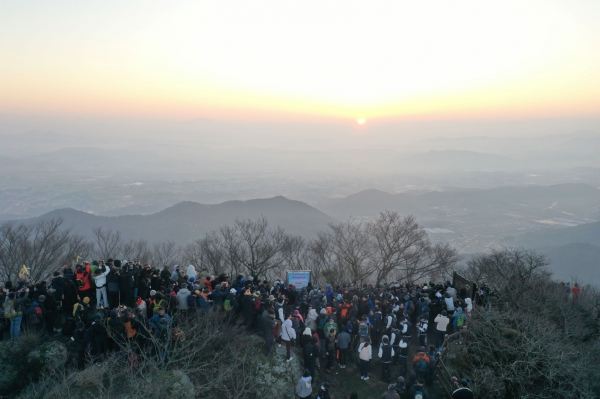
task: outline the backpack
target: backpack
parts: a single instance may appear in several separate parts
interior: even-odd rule
[[[228,312],[232,310],[232,307],[230,299],[226,299],[224,302],[224,310]]]
[[[413,397],[415,399],[423,399],[424,397],[424,395],[422,391],[418,390],[416,391],[415,392],[415,393]]]
[[[73,308],[73,316],[76,316],[78,310],[83,310],[83,305],[80,303],[76,303]]]
[[[464,313],[460,313],[457,318],[457,327],[463,327],[465,319],[465,317]]]
[[[40,307],[36,306],[33,311],[29,316],[29,323],[35,325],[40,324],[42,320],[42,311]]]
[[[5,305],[4,312],[4,317],[8,319],[11,319],[17,316],[17,312],[14,309],[14,300],[8,300]]]
[[[76,284],[78,288],[82,288],[85,285],[83,280],[81,279],[83,278],[77,278],[76,280]]]
[[[158,312],[161,307],[164,300],[162,299],[158,301],[156,301],[154,302],[153,309],[153,315],[159,314],[158,313]]]
[[[255,299],[255,301],[254,310],[258,312],[259,310],[260,312],[261,307],[261,303],[259,299]]]
[[[365,323],[361,323],[359,326],[359,333],[360,337],[365,338],[369,336],[369,328],[367,324]]]
[[[134,338],[137,333],[137,332],[132,326],[130,321],[127,321],[123,323],[124,326],[127,334],[127,338]]]
[[[342,307],[341,314],[342,319],[346,319],[349,311],[350,310],[350,306],[349,305],[345,305]]]
[[[420,358],[417,364],[417,367],[418,371],[423,372],[427,371],[428,367],[428,365],[425,359],[426,358]]]

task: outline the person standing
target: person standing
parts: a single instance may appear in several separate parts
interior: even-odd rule
[[[327,359],[326,372],[330,374],[334,368],[334,362],[336,350],[336,330],[332,328],[328,331],[326,339],[326,353]]]
[[[390,370],[391,364],[395,354],[392,345],[390,345],[387,335],[382,336],[382,343],[379,349],[379,353],[378,354],[381,360],[382,364],[382,382],[390,383],[391,376]]]
[[[263,335],[265,340],[266,350],[266,356],[269,356],[270,354],[274,338],[274,334],[273,332],[275,328],[276,324],[275,317],[275,313],[273,309],[269,309],[262,314],[263,321],[262,319]]]
[[[347,362],[347,355],[351,342],[351,336],[346,331],[346,327],[343,325],[340,326],[341,332],[337,336],[337,346],[340,353],[339,360],[340,368],[345,369]]]
[[[427,343],[427,334],[428,324],[426,319],[424,316],[420,316],[419,323],[417,324],[418,334],[420,346],[425,346]]]
[[[96,307],[99,308],[101,304],[104,308],[108,308],[109,304],[107,294],[107,288],[106,286],[107,282],[107,278],[106,276],[110,273],[110,269],[105,267],[104,261],[99,261],[99,266],[95,270],[93,274],[94,283],[96,288]]]
[[[436,347],[440,347],[443,343],[445,338],[447,327],[450,321],[447,316],[447,312],[445,310],[440,314],[438,314],[434,320],[436,324]]]
[[[77,355],[77,366],[80,371],[84,369],[85,361],[85,353],[87,349],[88,343],[88,336],[85,330],[85,323],[79,320],[76,324],[76,329],[72,338],[76,345]]]
[[[291,348],[292,340],[296,338],[296,333],[293,327],[292,319],[293,315],[290,314],[282,325],[282,332],[281,339],[285,342],[286,348],[287,360],[288,362],[292,360],[291,352]]]
[[[369,363],[372,358],[372,349],[370,344],[370,340],[367,338],[364,342],[360,344],[358,349],[359,355],[360,365],[361,379],[365,381],[369,379],[368,374],[368,367]]]
[[[22,298],[16,297],[21,293],[17,292],[18,293],[11,292],[8,296],[8,300],[5,304],[5,309],[12,306],[12,314],[10,318],[10,333],[12,340],[17,339],[20,335],[21,324],[23,316],[22,308],[29,295],[29,287],[24,290],[25,294]]]

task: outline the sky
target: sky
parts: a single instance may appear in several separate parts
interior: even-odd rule
[[[600,118],[600,2],[596,0],[410,1],[309,1],[295,2],[273,1],[110,1],[92,2],[60,1],[5,1],[0,4],[0,115],[4,118],[99,118],[186,121],[190,120],[287,121],[354,123],[363,118],[366,125],[398,120],[561,119],[593,119]]]

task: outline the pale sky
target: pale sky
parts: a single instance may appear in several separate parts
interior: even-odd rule
[[[255,1],[124,1],[5,1],[0,4],[0,115],[21,116],[35,115],[141,117],[183,120],[196,118],[272,120],[358,120],[431,119],[600,117],[600,0],[436,1]]]

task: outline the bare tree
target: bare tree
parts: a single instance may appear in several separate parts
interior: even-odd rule
[[[286,235],[281,250],[281,255],[286,269],[291,270],[301,270],[306,269],[307,265],[306,252],[306,240],[299,236]]]
[[[319,232],[317,238],[309,241],[307,245],[306,256],[308,267],[311,271],[311,278],[314,283],[323,285],[327,282],[348,281],[348,275],[337,258],[333,244],[333,234],[330,232]]]
[[[226,270],[226,254],[224,241],[219,231],[213,231],[206,234],[204,238],[195,240],[193,243],[190,243],[183,248],[182,256],[185,263],[199,266],[203,269],[207,270],[216,275],[225,272],[233,272],[230,270]]]
[[[352,220],[338,224],[329,224],[332,234],[332,244],[337,260],[342,267],[346,269],[352,282],[361,284],[370,278],[375,270],[375,264],[372,258],[373,253],[368,234],[362,223],[356,223]]]
[[[151,248],[147,240],[142,239],[138,240],[131,240],[126,242],[122,244],[121,250],[121,254],[124,259],[128,260],[132,260],[139,259],[143,263],[149,263],[152,259],[153,253]]]
[[[425,279],[438,279],[444,275],[446,275],[448,270],[451,270],[459,259],[456,249],[448,244],[437,243],[432,245],[427,241],[415,246],[403,254],[401,264],[397,269],[397,278],[401,280],[405,280],[410,284],[421,281]]]
[[[282,228],[270,229],[266,218],[262,217],[256,221],[248,220],[236,220],[233,226],[228,226],[221,229],[220,232],[223,239],[228,261],[235,270],[244,270],[251,275],[257,275],[269,277],[271,273],[282,264],[281,250],[285,242],[286,236]]]
[[[480,277],[479,283],[486,283],[492,289],[503,287],[512,286],[531,279],[535,279],[544,276],[550,276],[546,268],[548,262],[544,256],[533,251],[520,248],[504,248],[502,249],[494,249],[488,254],[479,254],[472,258],[468,263],[468,267],[473,271],[477,270]]]
[[[44,220],[32,225],[19,224],[11,222],[4,223],[0,227],[0,274],[4,280],[16,279],[23,264],[28,267],[30,279],[39,280],[46,278],[59,268],[59,263],[68,263],[78,255],[89,251],[90,245],[83,237],[72,235],[70,230],[62,227],[63,219]]]
[[[376,283],[380,283],[387,279],[393,272],[397,272],[401,269],[405,269],[407,277],[411,277],[414,282],[414,272],[409,273],[406,269],[406,264],[407,254],[422,252],[423,249],[429,246],[429,240],[427,234],[417,223],[413,216],[407,216],[403,218],[395,212],[387,212],[381,213],[377,219],[367,225],[367,230],[372,241],[373,251],[374,268],[376,273]]]
[[[122,239],[120,231],[113,232],[112,230],[103,230],[100,226],[92,230],[96,247],[96,252],[99,259],[105,259],[117,257],[121,253],[122,245]]]
[[[165,242],[154,244],[153,249],[153,253],[152,258],[155,263],[162,266],[165,265],[170,265],[178,262],[181,254],[181,250],[174,241],[169,240]]]

